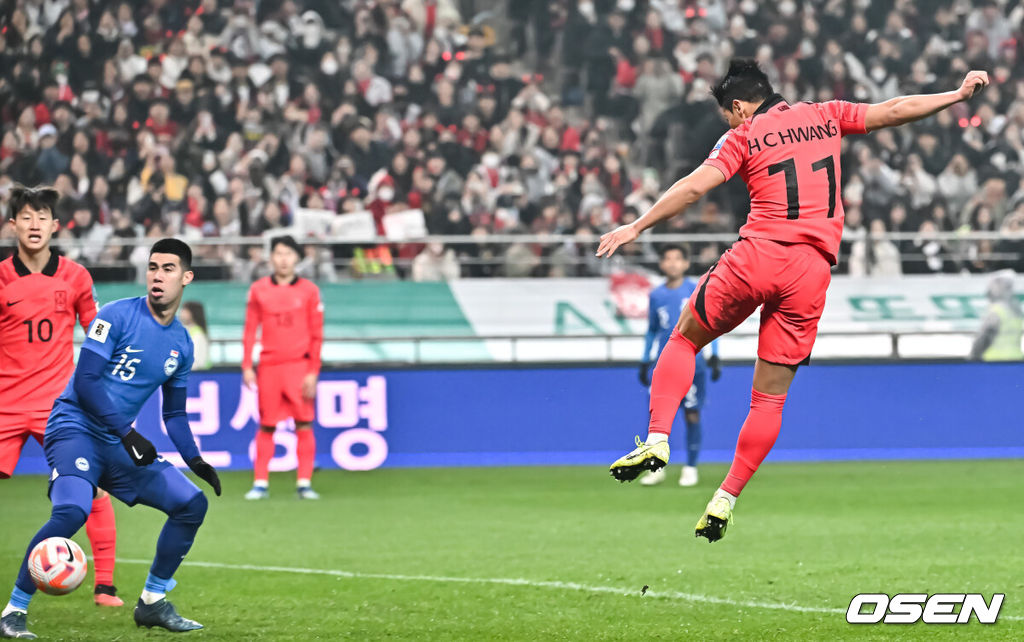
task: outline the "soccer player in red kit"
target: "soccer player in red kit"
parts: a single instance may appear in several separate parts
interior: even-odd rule
[[[271,258],[274,274],[256,281],[249,292],[243,339],[243,381],[249,387],[257,384],[261,428],[257,431],[253,487],[244,497],[254,500],[268,497],[268,470],[275,448],[273,434],[277,423],[290,417],[295,421],[298,460],[297,491],[300,499],[318,499],[319,495],[310,487],[316,450],[312,423],[315,417],[314,401],[321,362],[320,356],[323,337],[323,308],[318,287],[309,280],[298,277],[294,271],[302,253],[298,244],[291,236],[281,236],[271,240]],[[260,361],[258,376],[253,367],[252,353],[258,328],[262,328]]]
[[[13,473],[25,443],[31,435],[42,445],[47,420],[55,399],[61,394],[73,371],[73,334],[76,317],[85,330],[98,313],[91,276],[82,266],[51,251],[49,243],[58,226],[53,214],[58,198],[58,192],[51,188],[29,188],[15,184],[10,193],[10,225],[14,228],[18,241],[17,253],[0,263],[0,479],[9,478]],[[85,526],[94,557],[95,575],[94,601],[100,606],[121,606],[113,581],[116,540],[115,517],[109,494],[99,490]]]
[[[785,398],[798,366],[808,361],[824,304],[832,266],[836,264],[844,217],[841,199],[840,138],[919,120],[965,100],[989,83],[986,72],[970,71],[958,90],[938,94],[897,97],[879,104],[858,104],[842,101],[790,104],[774,92],[766,75],[752,60],[734,60],[713,93],[730,127],[699,168],[673,185],[640,219],[602,236],[597,256],[610,256],[619,246],[634,241],[642,231],[684,211],[706,193],[738,173],[749,188],[751,205],[746,224],[739,231],[740,238],[701,279],[653,373],[648,440],[611,465],[611,474],[621,481],[631,481],[644,470],[656,470],[668,464],[668,437],[674,415],[694,376],[695,355],[710,341],[736,327],[762,305],[757,360],[754,373],[750,409],[739,435],[733,465],[696,525],[696,534],[712,542],[722,538],[731,519],[736,499],[777,439]]]

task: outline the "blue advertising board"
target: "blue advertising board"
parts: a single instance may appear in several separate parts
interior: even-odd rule
[[[317,465],[322,469],[368,470],[383,466],[464,466],[566,464],[605,465],[631,448],[633,434],[646,434],[647,390],[638,383],[634,366],[556,367],[329,371],[322,373],[317,400]],[[788,397],[781,434],[768,461],[1023,457],[1024,447],[1021,413],[1024,402],[1024,364],[930,363],[897,363],[868,365],[818,365],[800,370]],[[255,392],[242,386],[238,372],[196,372],[190,379],[188,407],[191,424],[206,459],[221,469],[249,469],[258,415]],[[710,385],[703,418],[704,438],[703,462],[728,462],[748,407],[752,367],[728,365],[721,380]],[[136,426],[170,459],[180,461],[162,428],[157,392],[141,412]],[[278,446],[271,470],[292,470],[296,467],[295,436],[288,425],[281,425],[275,436]],[[39,446],[30,440],[17,473],[46,473],[47,469]],[[674,441],[684,446],[684,431],[678,418]]]

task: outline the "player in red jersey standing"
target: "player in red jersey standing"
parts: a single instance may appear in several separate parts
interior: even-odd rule
[[[323,308],[318,287],[310,281],[296,276],[295,270],[302,253],[298,244],[290,235],[271,240],[271,258],[274,274],[255,281],[249,291],[243,341],[243,381],[249,387],[257,384],[261,428],[257,431],[253,487],[244,497],[254,500],[268,497],[268,470],[275,448],[273,434],[277,423],[290,417],[295,421],[298,459],[297,490],[300,499],[319,499],[318,494],[310,487],[316,450],[312,423],[315,417],[314,401],[321,362],[320,357],[323,338]],[[252,354],[258,328],[262,328],[259,374],[254,371]]]
[[[73,334],[76,317],[85,330],[98,313],[91,276],[82,266],[51,251],[49,242],[59,225],[52,215],[59,195],[53,188],[27,188],[16,184],[10,194],[10,224],[15,230],[18,241],[17,253],[0,263],[0,479],[9,478],[13,473],[25,443],[30,435],[42,444],[47,420],[54,401],[62,392],[73,371]],[[109,495],[100,489],[94,499],[86,528],[93,552],[95,571],[94,601],[100,606],[121,606],[113,581],[116,540],[115,516]]]
[[[970,71],[958,90],[938,94],[897,97],[879,104],[856,104],[838,100],[790,105],[773,90],[765,73],[751,60],[734,60],[713,93],[730,127],[698,169],[672,186],[640,219],[602,236],[597,256],[610,256],[617,248],[636,239],[642,231],[681,212],[738,172],[749,188],[751,205],[746,224],[740,230],[740,238],[701,279],[653,373],[648,440],[611,465],[611,474],[622,482],[632,480],[644,470],[656,470],[668,464],[667,438],[676,411],[693,378],[696,353],[714,338],[731,331],[761,305],[758,355],[753,378],[750,411],[740,432],[731,469],[697,524],[696,533],[712,542],[722,538],[731,519],[736,499],[778,437],[785,398],[798,366],[809,359],[842,233],[844,214],[841,199],[840,138],[916,121],[967,99],[989,83],[986,72]]]

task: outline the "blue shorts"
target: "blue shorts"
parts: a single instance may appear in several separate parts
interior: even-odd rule
[[[139,503],[168,512],[186,504],[201,490],[171,464],[161,457],[148,466],[136,466],[120,443],[114,444],[106,442],[84,429],[80,430],[66,426],[56,431],[48,431],[44,444],[46,459],[51,469],[50,484],[59,476],[73,476],[85,479],[95,487],[103,489],[129,506],[133,506]]]
[[[707,368],[695,368],[694,379],[690,389],[682,401],[682,408],[687,411],[700,411],[705,403],[708,381]]]

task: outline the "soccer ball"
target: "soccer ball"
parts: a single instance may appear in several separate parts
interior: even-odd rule
[[[38,543],[29,554],[28,566],[32,579],[39,590],[51,595],[63,595],[74,591],[85,579],[88,569],[88,564],[83,551],[79,545],[70,539],[59,537],[50,537]]]

